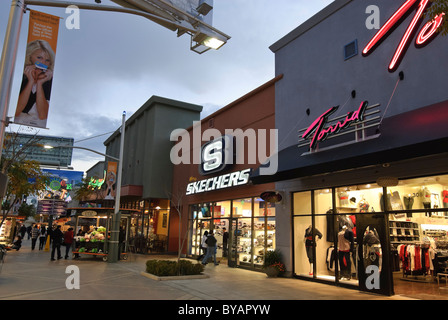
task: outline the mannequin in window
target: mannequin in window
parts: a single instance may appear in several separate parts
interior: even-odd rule
[[[348,192],[340,192],[339,195],[339,200],[340,206],[344,206],[344,207],[349,205],[349,196]]]
[[[443,206],[444,208],[448,208],[448,191],[446,187],[445,186],[443,192],[442,190]],[[447,213],[444,214],[447,215]]]
[[[314,238],[313,235],[313,229],[311,225],[309,225],[309,226],[305,231],[304,241],[308,259],[310,264],[310,268],[309,275],[313,275],[313,268],[314,260],[313,247],[316,243],[318,239],[319,240],[322,239],[323,235],[322,234],[318,229],[314,228]]]
[[[404,195],[403,200],[404,206],[406,210],[412,210],[414,202],[414,196],[413,196],[410,194],[409,194],[405,196]],[[407,217],[412,217],[412,213],[410,212],[408,212],[406,213]]]
[[[340,277],[346,280],[350,280],[351,276],[351,261],[350,254],[354,247],[354,238],[352,230],[347,227],[348,226],[343,226],[341,231],[338,234],[338,254],[340,270]]]
[[[431,192],[427,187],[423,187],[422,192],[422,203],[424,208],[426,209],[430,209],[431,207]],[[426,212],[425,215],[427,216],[431,216],[431,214],[430,212]]]

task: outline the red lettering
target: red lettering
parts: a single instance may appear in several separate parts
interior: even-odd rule
[[[401,40],[393,56],[388,68],[391,72],[395,71],[404,55],[412,34],[414,34],[419,22],[422,18],[424,13],[430,2],[430,0],[420,0],[417,11],[414,16]],[[366,56],[372,52],[379,43],[399,22],[407,12],[412,9],[417,2],[417,0],[407,0],[392,16],[375,35],[362,51],[363,55]],[[418,36],[416,41],[417,45],[422,45],[428,41],[436,32],[443,21],[444,13],[436,17],[430,22],[429,22],[423,27]]]
[[[443,21],[445,13],[442,13],[437,16],[431,21],[426,24],[422,29],[417,37],[416,42],[417,45],[421,46],[425,44],[432,36],[434,36]]]
[[[306,139],[310,137],[311,134],[314,130],[314,134],[311,140],[310,147],[312,149],[314,149],[319,141],[325,140],[329,134],[335,134],[346,128],[352,124],[352,123],[359,122],[364,120],[364,113],[368,104],[368,101],[363,101],[360,105],[357,111],[353,112],[349,112],[343,122],[337,122],[336,124],[325,129],[324,128],[328,120],[329,115],[336,111],[338,107],[333,107],[328,110],[315,120],[309,128],[305,132],[302,136],[302,138]]]

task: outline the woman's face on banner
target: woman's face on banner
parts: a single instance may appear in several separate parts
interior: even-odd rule
[[[50,67],[51,61],[50,55],[45,51],[41,49],[37,50],[31,55],[31,61],[33,65],[37,62],[44,64],[49,67]]]

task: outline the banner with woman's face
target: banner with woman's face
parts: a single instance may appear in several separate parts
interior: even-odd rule
[[[14,123],[35,127],[46,128],[49,110],[49,107],[53,77],[60,18],[59,17],[36,11],[30,10],[30,16],[28,37],[23,76],[16,110],[15,114]]]

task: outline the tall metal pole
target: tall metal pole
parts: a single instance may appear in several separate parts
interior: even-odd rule
[[[111,235],[109,243],[108,262],[113,263],[117,262],[119,254],[119,237],[121,216],[120,209],[120,198],[121,194],[122,174],[123,158],[124,150],[125,126],[126,112],[123,112],[121,129],[119,159],[117,177],[117,185],[115,195],[115,203],[114,214],[112,218],[112,222]]]
[[[18,45],[23,17],[26,7],[23,0],[12,0],[8,24],[6,31],[2,54],[0,64],[0,158],[2,154],[3,144],[7,118],[12,85]]]

